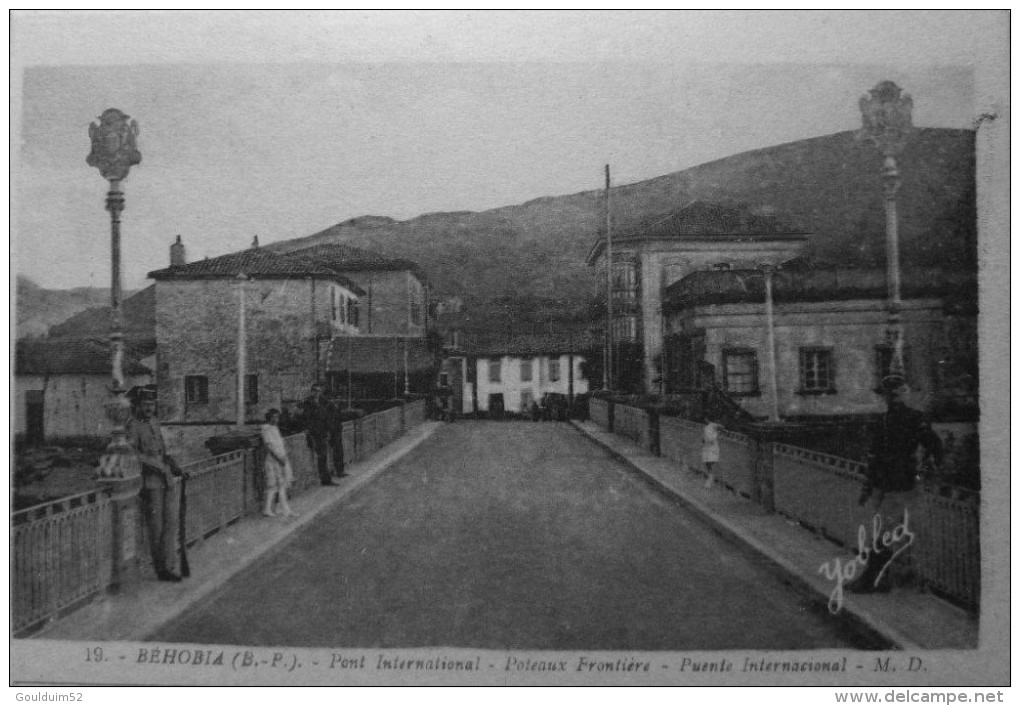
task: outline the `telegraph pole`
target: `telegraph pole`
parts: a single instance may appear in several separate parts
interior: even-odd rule
[[[606,343],[607,347],[606,358],[606,369],[604,375],[606,389],[612,390],[615,382],[613,373],[614,357],[613,306],[613,274],[612,269],[613,261],[611,212],[611,189],[610,164],[605,164],[606,224],[606,252],[607,274],[607,310]]]

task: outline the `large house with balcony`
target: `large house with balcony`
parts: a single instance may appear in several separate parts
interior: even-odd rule
[[[887,284],[885,271],[816,266],[797,258],[775,272],[772,285],[775,368],[770,364],[765,276],[761,270],[743,269],[692,272],[667,288],[664,302],[665,338],[664,372],[666,392],[678,392],[717,385],[754,417],[768,418],[774,394],[781,419],[789,421],[878,414],[886,408],[879,391],[881,379],[888,374],[892,356],[887,333]],[[947,410],[952,417],[971,406],[976,414],[977,377],[976,284],[973,275],[932,270],[904,271],[902,282],[906,376],[912,393],[911,407]]]
[[[155,280],[155,315],[157,350],[156,381],[159,393],[160,416],[164,424],[225,424],[242,417],[249,422],[259,422],[266,409],[297,402],[306,395],[311,384],[323,377],[330,347],[334,341],[358,336],[362,318],[359,302],[365,290],[327,264],[303,256],[276,254],[254,246],[249,250],[150,272],[149,277]],[[244,351],[244,411],[238,416],[240,351]]]
[[[666,288],[692,272],[752,268],[765,263],[775,264],[794,258],[801,251],[808,239],[808,234],[788,224],[772,213],[753,211],[745,207],[695,201],[663,216],[648,221],[612,237],[612,332],[615,347],[640,344],[643,362],[643,391],[658,392],[661,381],[660,359],[663,335],[663,293]],[[607,245],[605,233],[601,233],[593,245],[587,258],[588,264],[605,272]]]

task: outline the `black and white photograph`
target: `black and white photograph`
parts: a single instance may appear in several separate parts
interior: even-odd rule
[[[549,685],[762,687],[905,688],[1009,686],[1009,11],[923,11],[173,11],[11,12],[10,618],[11,684],[181,686]]]

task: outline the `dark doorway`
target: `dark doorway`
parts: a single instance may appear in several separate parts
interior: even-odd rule
[[[29,443],[36,444],[42,443],[44,436],[44,391],[40,390],[28,390],[25,395],[26,413],[26,439]]]
[[[498,393],[496,394],[490,394],[488,401],[488,409],[490,418],[502,418],[505,414],[504,399],[503,394]]]

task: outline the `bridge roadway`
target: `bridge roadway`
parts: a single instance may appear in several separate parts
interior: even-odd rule
[[[398,647],[443,646],[513,649],[677,650],[867,648],[822,609],[802,598],[768,570],[655,491],[614,458],[565,423],[461,421],[444,427],[364,488],[298,532],[291,540],[230,580],[220,591],[164,627],[153,640],[204,643],[322,647]]]

